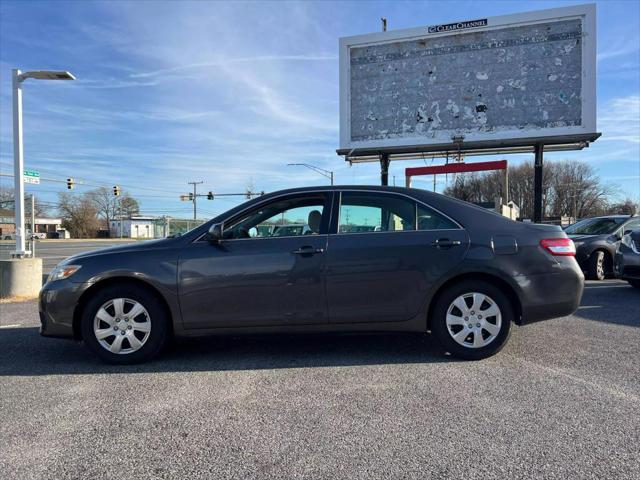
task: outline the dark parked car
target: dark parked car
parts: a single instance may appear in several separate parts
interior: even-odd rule
[[[103,360],[115,363],[130,363],[149,359],[159,352],[169,337],[248,332],[320,332],[389,331],[433,332],[446,351],[465,359],[480,359],[498,352],[508,339],[511,323],[522,324],[567,315],[577,310],[582,294],[584,278],[575,260],[573,243],[558,226],[519,223],[464,202],[421,190],[400,188],[355,186],[293,189],[264,195],[240,205],[180,237],[93,251],[66,259],[51,274],[40,295],[41,333],[46,336],[81,339]],[[288,236],[274,236],[274,229],[258,229],[254,226],[279,223],[283,225],[304,223],[309,228]]]
[[[614,258],[616,250],[624,233],[634,229],[640,228],[640,218],[627,215],[613,215],[585,219],[565,228],[567,235],[574,241],[576,248],[576,259],[588,278],[594,280],[602,280],[613,275]]]
[[[626,232],[621,241],[615,256],[615,272],[618,277],[628,281],[630,285],[636,288],[640,288],[640,229]]]

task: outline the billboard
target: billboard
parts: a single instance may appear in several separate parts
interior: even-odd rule
[[[595,5],[582,5],[520,14],[471,20],[411,29],[340,38],[340,153],[357,149],[379,149],[393,152],[394,148],[442,146],[452,145],[455,139],[474,143],[476,147],[501,141],[504,146],[519,139],[552,139],[556,143],[596,132],[596,89],[595,78],[596,56]]]

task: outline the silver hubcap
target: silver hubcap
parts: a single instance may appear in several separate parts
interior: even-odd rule
[[[100,345],[107,350],[116,354],[128,354],[137,351],[145,344],[149,337],[151,329],[151,320],[147,311],[139,302],[126,298],[117,298],[105,302],[98,311],[94,319],[94,333]]]
[[[452,338],[459,344],[468,348],[482,348],[494,341],[500,331],[502,322],[500,309],[494,300],[482,293],[473,292],[464,294],[456,298],[450,305],[447,311],[446,320],[447,329]]]
[[[597,260],[597,271],[598,277],[603,277],[604,275],[604,256],[602,255],[600,255]]]

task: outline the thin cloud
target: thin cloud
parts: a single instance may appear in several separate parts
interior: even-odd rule
[[[132,78],[145,78],[152,77],[194,69],[216,67],[223,67],[230,64],[281,61],[332,61],[337,59],[337,55],[321,55],[269,55],[250,57],[245,57],[222,59],[211,61],[195,63],[166,68],[153,71],[136,73],[129,76]]]
[[[597,62],[601,62],[615,58],[629,55],[640,51],[637,42],[630,41],[632,42],[618,43],[613,46],[611,46],[606,50],[597,54]]]
[[[599,111],[598,128],[603,134],[599,141],[617,141],[628,142],[637,144],[640,143],[640,95],[631,95],[626,97],[621,97],[615,98],[605,104]]]

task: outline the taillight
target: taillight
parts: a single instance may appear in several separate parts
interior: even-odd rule
[[[556,256],[575,256],[576,250],[574,243],[571,239],[567,238],[553,238],[551,239],[544,239],[540,241],[540,245],[553,255]]]

